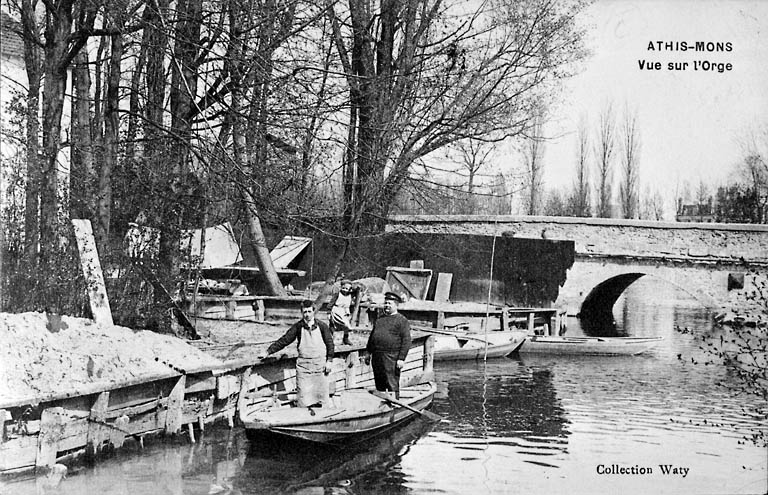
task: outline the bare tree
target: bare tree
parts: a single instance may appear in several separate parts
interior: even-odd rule
[[[466,213],[473,213],[477,204],[475,196],[477,185],[478,175],[481,169],[486,163],[489,156],[495,149],[495,143],[487,143],[474,139],[468,139],[457,142],[453,147],[456,151],[457,156],[456,161],[460,167],[460,171],[462,175],[466,174],[466,184],[465,198],[463,209]]]
[[[623,121],[621,138],[622,142],[621,155],[622,170],[623,174],[620,187],[620,199],[624,218],[637,218],[639,213],[639,165],[640,139],[636,113],[626,109]]]
[[[567,216],[569,208],[566,197],[560,189],[550,189],[546,191],[543,209],[543,214],[546,216]]]
[[[597,141],[595,145],[595,152],[597,163],[597,216],[603,218],[608,218],[611,216],[612,200],[612,176],[613,156],[615,145],[615,130],[614,113],[612,105],[608,104],[603,110],[600,115],[598,128]]]
[[[581,58],[580,33],[573,23],[573,17],[580,7],[575,4],[554,1],[492,2],[475,11],[457,10],[437,0],[402,2],[395,0],[348,0],[346,13],[338,3],[329,7],[340,57],[349,89],[350,117],[345,168],[347,186],[345,194],[345,230],[354,236],[364,225],[375,229],[381,226],[400,188],[408,181],[411,165],[427,155],[456,141],[471,138],[493,141],[520,134],[530,127],[534,103],[553,79],[567,73],[569,63]]]
[[[649,186],[647,186],[640,200],[640,218],[642,219],[659,221],[664,219],[664,208],[665,206],[663,197],[657,189],[653,189]]]
[[[698,213],[699,221],[704,221],[704,215],[712,215],[712,194],[707,184],[701,179],[700,179],[697,187],[695,193],[696,208]]]
[[[768,223],[768,125],[764,125],[746,133],[740,142],[744,157],[738,168],[738,173],[741,179],[753,192],[755,201],[753,218],[760,223]]]
[[[580,217],[591,217],[589,170],[589,131],[586,121],[583,117],[579,123],[577,139],[577,163],[576,176],[570,201],[570,212],[573,216]]]
[[[535,115],[531,128],[531,132],[527,137],[523,154],[526,168],[525,182],[526,198],[526,211],[528,215],[535,215],[539,213],[542,201],[542,186],[544,167],[543,157],[544,155],[544,141],[542,129],[544,116],[542,110],[538,110]]]

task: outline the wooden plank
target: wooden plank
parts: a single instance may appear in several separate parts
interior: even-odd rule
[[[174,434],[178,432],[181,428],[182,409],[186,382],[186,376],[182,375],[178,379],[176,383],[168,396],[166,423],[165,422],[166,433]]]
[[[146,382],[129,387],[119,388],[111,391],[109,399],[109,410],[115,410],[147,403],[160,397],[168,396],[173,386],[177,381],[179,375],[175,375],[171,379],[167,380]]]
[[[257,299],[255,302],[255,315],[256,321],[263,322],[265,321],[265,305],[263,299]]]
[[[225,305],[225,315],[227,319],[234,319],[237,305],[238,304],[234,301],[228,301]]]
[[[361,367],[359,366],[360,360],[358,351],[354,351],[349,353],[346,357],[345,362],[345,388],[351,388],[356,386],[356,376],[355,369]]]
[[[203,374],[192,375],[188,374],[187,377],[186,389],[185,393],[188,394],[216,390],[217,386],[217,377],[213,376],[206,376]]]
[[[146,413],[130,418],[124,425],[120,426],[125,436],[139,437],[154,432],[164,432],[167,415],[167,410],[160,409]]]
[[[158,408],[166,405],[169,399],[167,398],[156,398],[141,404],[134,405],[129,407],[117,409],[110,409],[104,413],[104,419],[113,419],[122,416],[126,416],[130,417],[145,413],[145,412],[152,411]]]
[[[86,282],[90,306],[94,321],[100,324],[113,325],[113,321],[102,271],[90,221],[83,219],[72,219],[72,223],[80,257],[81,264]]]
[[[37,435],[23,435],[14,438],[10,438],[4,443],[0,445],[0,473],[15,470],[26,468],[30,468],[34,466],[39,448]]]
[[[87,443],[89,427],[89,416],[74,417],[70,414],[68,418],[64,418],[63,428],[61,436],[58,442],[58,451],[68,451],[85,447]]]
[[[241,376],[241,384],[237,405],[236,407],[238,411],[244,411],[246,407],[247,401],[247,397],[249,390],[250,376],[252,371],[252,367],[247,367],[243,372]]]
[[[239,392],[240,384],[239,377],[234,375],[224,375],[217,377],[216,398],[221,399],[227,398],[229,396]]]
[[[129,427],[130,419],[126,414],[115,419],[112,425],[109,429],[109,440],[111,445],[115,448],[120,448],[123,444]]]
[[[0,409],[0,445],[7,441],[7,435],[6,422],[12,420],[12,416],[10,412],[4,409]]]
[[[87,440],[86,440],[88,452],[95,455],[100,450],[101,446],[109,437],[109,432],[108,427],[102,424],[106,419],[106,413],[109,401],[109,391],[105,391],[98,395],[90,411],[90,422],[88,426]]]
[[[35,463],[36,467],[49,467],[55,464],[59,441],[63,433],[65,420],[63,407],[51,407],[43,410],[41,417],[41,423],[40,432],[38,435],[38,449]]]
[[[404,291],[408,293],[410,299],[425,300],[431,279],[431,270],[416,270],[393,268],[388,270],[386,280],[394,292]]]
[[[434,349],[435,337],[431,336],[424,341],[423,348],[423,353],[422,357],[423,361],[423,371],[426,373],[430,373],[433,371],[434,353]]]
[[[453,273],[438,273],[434,298],[434,301],[439,302],[448,302],[450,297],[450,291],[452,283]]]
[[[501,314],[501,330],[504,331],[509,331],[510,329],[510,317],[509,312],[505,309],[504,309]]]

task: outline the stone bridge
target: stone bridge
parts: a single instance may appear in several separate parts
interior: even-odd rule
[[[386,231],[449,234],[500,235],[524,238],[574,241],[574,263],[568,271],[565,283],[561,286],[555,305],[566,309],[570,315],[603,313],[610,310],[621,293],[633,282],[643,276],[651,276],[675,285],[709,307],[720,307],[749,287],[755,271],[764,273],[768,267],[768,225],[696,223],[675,223],[612,219],[559,217],[516,216],[426,215],[420,216],[403,215],[390,217]]]

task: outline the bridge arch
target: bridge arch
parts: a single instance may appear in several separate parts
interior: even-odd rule
[[[576,260],[568,272],[566,281],[560,290],[556,305],[565,308],[570,316],[608,319],[613,310],[613,306],[624,291],[633,283],[639,279],[647,276],[672,286],[696,299],[705,307],[718,307],[727,298],[728,274],[732,268],[715,265],[683,264],[667,265],[636,260],[613,260],[581,258]]]
[[[610,313],[614,305],[623,292],[633,283],[640,278],[646,275],[645,273],[634,272],[632,273],[625,273],[612,277],[597,284],[588,294],[581,305],[579,313],[585,315],[598,315]]]

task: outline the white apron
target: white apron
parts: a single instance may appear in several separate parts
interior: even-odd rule
[[[300,329],[302,333],[298,351],[298,355],[296,363],[296,374],[298,403],[298,407],[305,407],[319,403],[326,404],[328,400],[328,393],[329,389],[327,377],[324,372],[324,367],[326,360],[326,349],[319,327],[315,324],[314,330],[310,331],[305,328]]]

